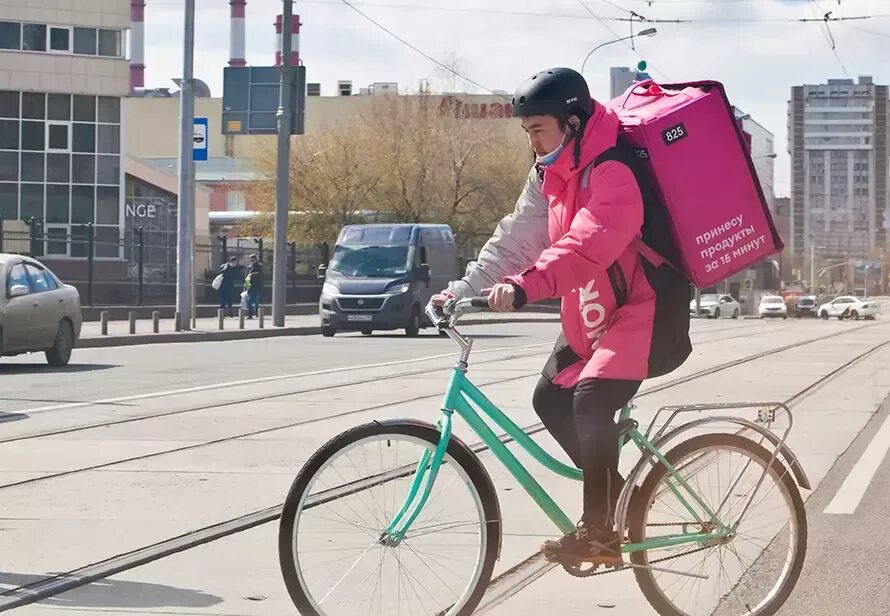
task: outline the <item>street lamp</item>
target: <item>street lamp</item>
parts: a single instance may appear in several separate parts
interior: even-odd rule
[[[778,155],[777,153],[771,153],[769,154],[753,157],[752,160],[771,159],[775,159],[779,156]]]
[[[650,37],[657,34],[657,29],[653,27],[645,29],[636,34],[607,41],[596,46],[589,52],[582,63],[581,72],[583,74],[587,61],[595,51],[603,47],[611,44],[628,40],[639,37]]]

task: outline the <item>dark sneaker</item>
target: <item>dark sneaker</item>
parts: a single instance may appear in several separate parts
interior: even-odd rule
[[[542,551],[546,559],[551,562],[570,563],[591,563],[612,566],[620,565],[622,561],[618,537],[615,532],[584,525],[579,523],[576,531],[556,540],[547,541],[542,546]]]

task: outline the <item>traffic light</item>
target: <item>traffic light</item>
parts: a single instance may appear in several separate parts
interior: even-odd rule
[[[636,65],[635,81],[641,81],[652,78],[646,71],[648,66],[646,60],[642,60]]]

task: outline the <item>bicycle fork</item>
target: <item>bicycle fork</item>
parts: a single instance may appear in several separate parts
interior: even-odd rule
[[[425,449],[415,469],[414,476],[408,490],[408,493],[401,507],[381,534],[378,540],[380,544],[390,547],[397,547],[404,538],[411,526],[416,520],[426,503],[432,490],[451,437],[453,410],[443,409],[443,414],[439,421],[440,439],[434,452]]]

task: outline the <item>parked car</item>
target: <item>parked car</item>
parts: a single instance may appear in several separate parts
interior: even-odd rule
[[[758,314],[761,319],[768,318],[776,318],[780,317],[786,320],[788,313],[784,298],[780,296],[771,296],[767,295],[762,297],[758,308]]]
[[[851,296],[841,296],[832,301],[821,305],[818,310],[819,316],[824,319],[832,317],[836,317],[841,320],[845,318],[850,318],[856,320],[863,318],[869,320],[873,320],[880,314],[881,310],[880,304],[873,300]]]
[[[741,310],[741,306],[731,295],[705,294],[700,297],[700,308],[698,316],[704,316],[707,318],[716,318],[727,317],[735,319],[739,317]],[[690,316],[696,316],[696,303],[694,299],[690,304]]]
[[[811,295],[806,296],[799,296],[796,302],[796,316],[799,318],[806,316],[816,317],[818,314],[818,305],[815,296]]]
[[[48,364],[55,366],[63,366],[67,364],[80,335],[82,320],[79,293],[74,287],[64,284],[45,266],[36,260],[18,255],[0,254],[0,317],[0,356],[11,356],[29,352],[45,352]]]

